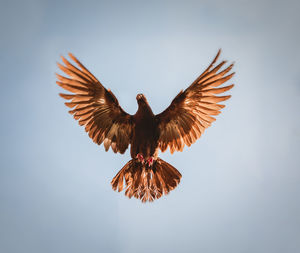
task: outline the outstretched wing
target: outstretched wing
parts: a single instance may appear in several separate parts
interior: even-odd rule
[[[126,113],[120,106],[117,99],[111,91],[106,89],[72,54],[69,54],[70,58],[79,66],[77,68],[62,56],[62,60],[65,65],[58,63],[58,67],[70,78],[57,74],[58,81],[56,82],[59,86],[72,93],[73,94],[58,94],[62,97],[70,101],[65,103],[67,107],[74,108],[69,111],[79,123],[79,125],[85,126],[85,129],[94,142],[100,145],[103,141],[106,152],[111,145],[113,152],[116,152],[124,153],[131,141],[131,136],[133,125],[132,116]]]
[[[158,123],[160,135],[158,141],[160,150],[163,152],[169,147],[171,152],[180,151],[184,148],[185,144],[189,146],[199,138],[206,128],[210,126],[215,119],[212,115],[218,115],[221,109],[226,106],[217,103],[228,99],[232,96],[215,96],[215,94],[220,94],[232,88],[233,84],[228,86],[216,88],[231,78],[235,74],[233,73],[226,75],[232,68],[234,64],[232,64],[220,72],[220,68],[227,62],[223,61],[215,67],[214,66],[220,54],[221,50],[219,50],[215,58],[209,66],[185,91],[181,91],[174,99],[168,108],[161,113],[155,116]]]

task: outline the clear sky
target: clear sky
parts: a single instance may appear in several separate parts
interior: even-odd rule
[[[123,252],[128,253],[169,252],[244,253],[300,253],[300,173],[299,168],[300,120],[299,116],[300,100],[300,63],[299,1],[244,0],[208,1],[50,1],[33,0],[22,1],[0,1],[1,135],[0,174],[0,252],[7,253]],[[125,110],[133,114],[137,110],[136,94],[141,92],[145,94],[154,112],[158,113],[165,109],[177,93],[188,86],[207,66],[220,48],[224,49],[220,58],[235,62],[236,75],[233,80],[236,85],[230,93],[232,97],[211,128],[191,147],[173,155],[164,152],[161,157],[179,170],[183,177],[179,186],[167,196],[149,204],[142,204],[139,200],[131,199],[111,190],[110,181],[130,158],[128,150],[124,155],[116,155],[93,143],[84,131],[70,115],[58,94],[61,90],[55,83],[56,61],[60,61],[60,56],[71,52],[80,59],[104,85],[112,90]]]

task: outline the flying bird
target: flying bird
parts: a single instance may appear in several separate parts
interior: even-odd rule
[[[63,64],[57,63],[59,67],[68,77],[57,74],[57,84],[70,93],[66,94],[58,94],[69,102],[64,103],[67,107],[72,108],[69,112],[85,130],[93,141],[99,145],[103,142],[106,152],[111,148],[114,152],[123,154],[130,144],[131,160],[123,167],[111,181],[112,189],[120,191],[125,190],[125,195],[130,198],[134,196],[143,202],[155,200],[174,189],[179,184],[181,177],[180,172],[170,164],[158,157],[159,149],[162,153],[169,148],[170,152],[182,151],[185,145],[189,146],[194,143],[215,120],[214,116],[219,114],[224,105],[218,103],[230,99],[231,95],[221,96],[215,96],[231,89],[234,85],[219,87],[234,75],[232,71],[233,63],[225,68],[226,61],[222,61],[216,65],[221,49],[206,70],[186,89],[181,91],[164,111],[155,115],[152,110],[144,94],[138,94],[136,98],[138,105],[137,112],[133,115],[126,113],[121,107],[117,99],[110,89],[106,89],[88,69],[75,57],[69,52],[69,56],[74,62],[73,64],[62,56]]]

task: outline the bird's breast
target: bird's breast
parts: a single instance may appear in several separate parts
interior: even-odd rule
[[[131,153],[134,158],[138,153],[142,153],[144,157],[148,157],[153,155],[157,147],[158,136],[158,132],[156,123],[154,117],[137,117],[135,120],[135,126],[133,132],[133,140],[131,148],[132,148],[132,152]]]
[[[150,138],[156,131],[157,126],[156,126],[155,122],[154,117],[137,117],[135,121],[135,125],[134,129],[136,134],[137,135],[141,137],[148,138],[146,137]]]

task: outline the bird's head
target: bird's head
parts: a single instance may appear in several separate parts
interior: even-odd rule
[[[146,97],[142,94],[137,94],[136,98],[138,103],[139,104],[144,103],[148,104]]]

